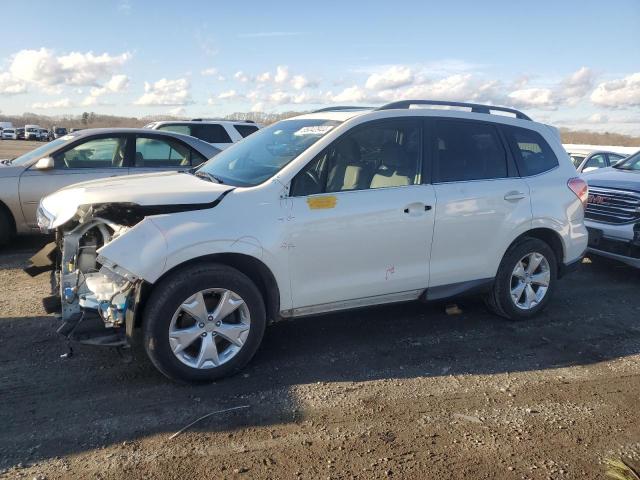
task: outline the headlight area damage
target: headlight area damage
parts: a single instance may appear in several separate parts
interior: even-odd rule
[[[159,207],[142,207],[130,204],[108,204],[79,208],[73,218],[55,229],[56,241],[46,246],[31,259],[32,266],[24,270],[32,276],[52,269],[52,296],[42,301],[48,313],[60,313],[63,322],[57,331],[71,340],[86,344],[121,347],[128,345],[128,339],[131,335],[139,291],[142,281],[129,272],[99,255],[98,250],[129,230],[147,215],[161,213]],[[41,228],[46,231],[53,222],[44,211],[39,214]]]

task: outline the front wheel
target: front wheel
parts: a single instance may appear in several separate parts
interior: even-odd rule
[[[266,324],[266,314],[263,300],[258,289],[246,275],[228,266],[216,264],[204,264],[179,271],[162,281],[154,290],[148,301],[144,316],[144,344],[148,355],[154,365],[166,376],[177,381],[200,382],[211,381],[237,373],[250,361],[261,343]]]
[[[525,319],[534,316],[546,307],[554,290],[557,279],[557,261],[554,253],[547,243],[535,238],[527,238],[514,246],[505,254],[498,270],[493,289],[488,295],[486,299],[488,306],[494,313],[513,320]]]

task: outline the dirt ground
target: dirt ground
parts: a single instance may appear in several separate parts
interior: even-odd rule
[[[426,479],[604,479],[603,458],[623,458],[640,463],[640,271],[606,261],[589,262],[561,281],[551,305],[539,318],[517,324],[490,315],[478,298],[458,299],[462,314],[446,315],[444,303],[395,305],[283,322],[268,329],[261,349],[243,374],[208,386],[174,385],[157,372],[140,351],[129,364],[112,349],[78,347],[72,359],[60,358],[67,346],[55,332],[58,320],[44,313],[39,299],[48,292],[48,275],[30,279],[21,269],[44,239],[20,238],[0,254],[0,478],[51,479],[180,479],[187,478],[308,479],[391,478]],[[247,406],[207,417],[173,439],[169,437],[193,421],[214,411]]]
[[[45,142],[34,141],[16,140],[0,140],[0,159],[9,159],[14,158],[40,146],[44,145]]]

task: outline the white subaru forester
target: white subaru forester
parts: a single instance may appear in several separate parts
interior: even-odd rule
[[[398,102],[375,109],[337,106],[278,122],[238,142],[193,172],[148,174],[83,183],[59,191],[42,200],[39,211],[40,228],[57,231],[57,241],[34,258],[35,271],[54,263],[63,324],[58,330],[72,340],[101,345],[126,346],[137,327],[141,327],[147,353],[157,368],[170,378],[185,381],[208,381],[235,373],[250,360],[260,345],[267,323],[278,319],[402,301],[439,299],[465,293],[483,293],[493,312],[515,320],[533,316],[547,305],[560,276],[580,261],[588,244],[583,219],[588,186],[578,176],[554,128],[534,122],[518,110],[484,105],[419,100]]]

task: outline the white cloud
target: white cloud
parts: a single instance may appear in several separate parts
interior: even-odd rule
[[[237,98],[240,96],[237,92],[237,91],[232,89],[221,93],[218,96],[219,100],[220,99],[228,100]]]
[[[215,68],[209,68],[202,70],[201,73],[202,76],[213,76],[218,75],[218,70]]]
[[[107,53],[97,55],[92,52],[72,52],[66,55],[56,56],[52,50],[42,48],[38,50],[21,50],[13,56],[9,69],[13,78],[45,87],[51,87],[61,85],[92,86],[98,86],[102,80],[112,75],[131,58],[131,54],[127,52],[117,55],[111,55]]]
[[[335,95],[334,96],[330,91],[327,95],[327,99],[331,102],[338,103],[358,103],[370,101],[377,101],[377,99],[372,97],[372,95],[364,89],[356,85],[346,88],[341,92]]]
[[[63,98],[58,100],[49,102],[37,102],[32,104],[32,108],[37,109],[43,109],[66,108],[70,108],[73,106],[71,100],[68,98]]]
[[[12,77],[10,73],[6,72],[0,74],[0,95],[9,95],[22,93],[26,92],[27,87],[25,82],[16,79]]]
[[[640,71],[629,75],[621,79],[603,82],[597,85],[590,97],[592,102],[597,105],[607,107],[614,108],[635,107],[640,106]]]
[[[265,73],[258,74],[256,77],[256,81],[260,83],[265,83],[270,81],[271,79],[271,73],[269,72],[263,72]]]
[[[181,117],[186,115],[186,109],[183,107],[176,107],[174,108],[169,110],[168,113],[169,115]]]
[[[190,82],[185,78],[181,78],[174,80],[169,80],[164,78],[157,81],[153,84],[146,82],[144,87],[145,93],[139,99],[135,101],[135,105],[158,105],[173,106],[186,105],[192,103],[190,91]]]
[[[566,102],[570,105],[575,105],[590,92],[593,87],[594,74],[593,74],[592,70],[586,67],[582,67],[562,81],[560,85],[559,94],[565,102]]]
[[[249,77],[242,71],[238,71],[234,74],[234,78],[240,82],[245,83],[249,80]]]
[[[303,75],[295,75],[291,80],[291,84],[295,90],[301,90],[310,87],[314,87],[318,85],[318,82],[310,79]]]
[[[279,84],[283,83],[287,81],[289,77],[289,70],[287,66],[277,66],[276,71],[276,73],[274,77],[274,81]]]
[[[261,112],[265,111],[266,107],[265,109],[266,105],[264,103],[260,102],[256,103],[251,107],[251,112]]]
[[[405,66],[392,66],[382,72],[374,73],[369,76],[365,84],[365,88],[372,90],[382,90],[396,88],[408,85],[414,82],[414,75],[410,68]]]
[[[518,107],[523,107],[547,109],[553,109],[557,108],[557,103],[554,97],[554,92],[548,88],[528,88],[511,92],[508,96],[514,105]]]
[[[129,84],[129,77],[122,74],[112,76],[110,80],[102,87],[95,87],[91,88],[90,92],[91,96],[97,97],[109,93],[119,93],[124,91],[128,88]]]

